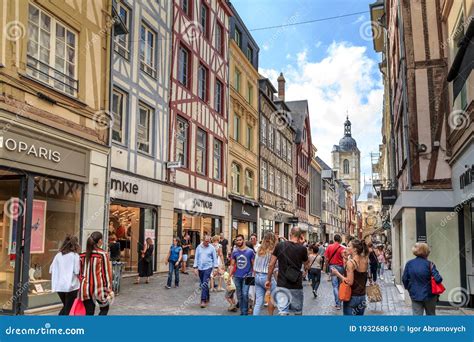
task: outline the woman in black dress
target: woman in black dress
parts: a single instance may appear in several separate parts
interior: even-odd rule
[[[149,277],[153,275],[153,258],[154,246],[152,238],[147,238],[143,249],[141,252],[140,259],[138,263],[138,276],[135,284],[140,284],[140,277],[145,277],[147,285],[149,282]]]

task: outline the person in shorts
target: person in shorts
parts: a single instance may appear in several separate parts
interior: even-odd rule
[[[189,234],[186,234],[184,238],[183,238],[181,242],[181,246],[183,251],[182,254],[181,273],[185,274],[189,274],[186,270],[187,266],[188,256],[190,252],[192,245]]]
[[[234,283],[229,271],[225,271],[225,273],[222,268],[220,271],[222,274],[226,287],[225,294],[225,298],[228,302],[229,304],[228,311],[232,312],[236,312],[237,308],[235,299],[234,295],[236,291],[235,283]]]

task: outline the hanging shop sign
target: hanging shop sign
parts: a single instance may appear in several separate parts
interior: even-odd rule
[[[381,196],[382,205],[394,205],[397,199],[398,194],[396,189],[390,189],[386,190],[380,190]]]

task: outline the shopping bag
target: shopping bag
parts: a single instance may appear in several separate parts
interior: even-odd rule
[[[86,312],[85,307],[82,301],[78,298],[76,298],[71,308],[69,315],[74,316],[82,316],[86,315]]]
[[[382,295],[381,290],[378,284],[376,283],[371,281],[367,287],[366,288],[366,292],[368,301],[371,302],[381,302],[382,300]]]

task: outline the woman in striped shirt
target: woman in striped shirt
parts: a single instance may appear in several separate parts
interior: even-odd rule
[[[80,255],[80,273],[81,277],[80,292],[80,298],[83,302],[86,309],[86,315],[94,315],[96,304],[100,309],[99,315],[107,315],[110,304],[114,296],[112,289],[112,268],[108,253],[101,248],[103,244],[103,235],[99,232],[93,232],[87,240],[86,251]]]
[[[255,281],[255,287],[256,295],[255,306],[253,311],[253,315],[259,315],[264,302],[266,291],[265,284],[267,277],[268,269],[271,257],[274,249],[277,242],[275,236],[273,232],[267,232],[264,237],[263,241],[257,251],[254,263]],[[274,307],[270,299],[268,302],[268,311],[271,316],[274,310]],[[272,279],[271,291],[275,290],[276,284],[274,279]]]

